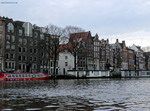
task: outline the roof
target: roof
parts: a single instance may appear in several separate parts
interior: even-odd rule
[[[83,38],[81,39],[86,40],[87,39],[89,35],[91,35],[90,31],[86,32],[84,32],[74,33],[70,34],[70,36],[69,41],[75,39]]]
[[[64,51],[69,49],[73,46],[69,43],[65,44],[63,44],[59,46],[59,52],[64,52]]]
[[[128,47],[126,47],[127,49],[133,51],[134,53],[134,50]]]
[[[123,44],[124,43],[119,43],[122,49],[124,47]]]

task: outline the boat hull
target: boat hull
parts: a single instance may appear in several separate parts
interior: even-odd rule
[[[6,78],[2,80],[9,81],[25,81],[38,80],[49,80],[51,78],[49,77],[45,77],[41,78]]]
[[[42,73],[36,73],[38,74],[34,73],[35,74],[29,73],[0,73],[0,80],[11,81],[24,81],[39,80],[49,80],[51,76],[50,75],[46,75]]]

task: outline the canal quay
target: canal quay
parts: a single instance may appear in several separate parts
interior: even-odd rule
[[[101,79],[81,79],[59,80],[36,81],[0,81],[0,111],[148,111],[150,108],[150,78],[116,78],[118,79],[110,78],[105,78]]]

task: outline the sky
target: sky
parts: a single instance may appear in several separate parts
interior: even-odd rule
[[[109,39],[110,43],[114,43],[117,38],[118,38],[120,43],[123,40],[125,40],[127,46],[130,46],[134,44],[137,45],[144,47],[146,46],[150,46],[150,0],[0,0],[0,16],[6,16],[15,20],[26,21],[43,27],[48,25],[49,24],[53,24],[62,27],[64,27],[68,25],[80,27],[86,30],[87,31],[91,31],[92,35],[98,34],[101,40],[102,39]],[[13,3],[3,3],[5,2],[15,2]]]

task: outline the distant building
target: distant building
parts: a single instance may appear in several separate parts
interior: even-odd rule
[[[111,45],[113,52],[113,62],[114,66],[113,64],[114,69],[127,70],[128,70],[128,63],[129,65],[128,56],[128,48],[126,46],[125,41],[121,41],[123,42],[121,43],[120,44],[118,39],[116,39],[116,43],[115,44],[111,44]]]
[[[150,52],[144,52],[145,60],[145,66],[146,70],[150,70]]]
[[[73,70],[74,66],[74,57],[71,53],[70,51],[69,53],[69,48],[71,48],[71,44],[62,44],[61,46],[60,44],[59,51],[59,57],[58,66],[59,70],[58,74],[61,75],[63,75],[68,74],[68,70]]]
[[[128,54],[128,70],[135,70],[135,54],[134,50],[133,50],[129,48],[127,48]]]
[[[93,48],[94,50],[93,46],[94,48],[93,44],[93,40],[90,32],[91,31],[87,32],[74,33],[70,35],[69,42],[70,43],[74,46],[76,44],[78,44],[74,47],[73,51],[75,49],[77,51],[76,56],[77,59],[76,64],[76,69],[74,70],[93,70],[94,68],[94,52]]]
[[[133,45],[129,48],[135,51],[135,69],[138,70],[145,70],[145,61],[144,52],[141,48],[140,46]]]
[[[110,46],[108,38],[107,40],[102,39],[100,42],[100,69],[103,70],[108,70],[110,65]]]
[[[100,44],[101,46],[100,42],[101,43],[99,39],[99,36],[96,34],[93,38],[94,45],[93,49],[94,47],[94,58],[93,56],[94,62],[94,69],[92,70],[99,70],[100,68]]]
[[[50,63],[50,59],[49,55],[47,51],[51,51],[50,50],[49,44],[51,40],[51,35],[48,34],[46,28],[39,27],[28,22],[17,21],[13,21],[13,20],[8,18],[0,17],[0,69],[6,71],[14,71],[12,70],[23,72],[43,72],[50,73],[51,71]],[[42,41],[44,45],[41,45]]]

